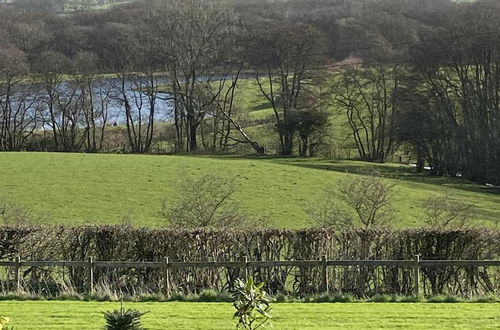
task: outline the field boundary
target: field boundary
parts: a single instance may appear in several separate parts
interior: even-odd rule
[[[413,260],[329,260],[325,255],[319,260],[294,260],[282,261],[278,260],[262,261],[249,261],[246,256],[240,261],[175,262],[171,262],[168,257],[161,261],[144,261],[140,262],[124,261],[98,261],[90,258],[86,261],[63,261],[59,260],[25,261],[17,257],[12,261],[0,261],[0,266],[12,268],[15,276],[15,291],[21,291],[21,267],[82,267],[87,269],[89,275],[87,285],[90,294],[94,293],[94,269],[99,268],[118,269],[116,268],[153,268],[162,269],[164,273],[164,281],[167,292],[169,292],[169,270],[187,268],[238,268],[243,270],[243,279],[247,280],[250,268],[295,267],[303,268],[321,267],[321,291],[329,293],[328,267],[349,267],[353,266],[411,268],[413,269],[414,281],[413,288],[416,295],[420,295],[420,275],[422,267],[444,268],[449,267],[475,268],[480,267],[500,267],[500,260],[422,260],[418,254]]]

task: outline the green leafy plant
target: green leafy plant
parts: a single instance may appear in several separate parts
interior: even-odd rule
[[[6,325],[10,322],[10,319],[6,317],[2,316],[0,316],[0,330],[5,330],[14,329]]]
[[[233,292],[234,301],[233,305],[236,310],[233,318],[238,318],[237,328],[249,329],[252,330],[269,325],[269,319],[273,317],[270,314],[271,309],[270,304],[270,300],[263,289],[264,283],[255,284],[252,278],[249,278],[246,283],[239,279],[236,282]]]
[[[140,318],[148,312],[143,313],[137,310],[132,309],[124,310],[122,302],[119,310],[104,312],[104,316],[106,323],[104,329],[109,330],[139,330],[143,329],[141,323]]]

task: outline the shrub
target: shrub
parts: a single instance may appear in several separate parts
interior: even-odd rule
[[[143,315],[147,313],[143,313],[133,309],[124,310],[122,303],[120,309],[112,311],[104,312],[104,317],[106,322],[105,329],[108,330],[139,330],[143,329],[140,319]]]
[[[458,199],[451,196],[447,190],[443,196],[431,196],[424,202],[425,208],[422,217],[425,223],[434,228],[460,228],[469,226],[475,214],[474,205],[462,199]]]
[[[233,301],[233,297],[232,297],[231,293],[224,291],[217,293],[217,301],[220,302],[231,302]]]
[[[213,227],[232,227],[241,225],[245,220],[240,210],[239,205],[234,199],[234,195],[236,191],[235,178],[228,178],[214,174],[209,173],[196,178],[185,177],[179,186],[180,196],[168,206],[166,201],[163,202],[161,213],[163,217],[167,219],[173,227],[182,228]]]
[[[499,297],[492,295],[485,295],[487,296],[483,296],[477,297],[477,298],[473,300],[473,302],[480,303],[487,303],[498,302],[500,301]]]
[[[245,284],[241,279],[237,279],[233,293],[234,301],[233,305],[236,310],[233,318],[238,318],[237,328],[249,329],[250,330],[257,329],[266,325],[271,317],[270,313],[271,309],[269,300],[266,293],[263,289],[264,283],[254,284],[253,278],[249,278]]]
[[[404,296],[396,295],[394,301],[396,302],[411,303],[426,302],[426,299],[421,295],[416,295]]]
[[[21,225],[23,226],[27,225],[32,222],[32,217],[29,211],[23,207],[9,201],[0,198],[0,223],[3,225],[17,226]]]
[[[9,318],[2,316],[0,316],[0,329],[5,329],[5,330],[7,329],[7,325],[10,321]]]
[[[288,301],[288,297],[284,294],[278,294],[278,295],[274,297],[274,302],[281,303],[286,302]]]
[[[336,294],[331,298],[331,302],[342,302],[346,303],[349,302],[353,302],[357,300],[353,295],[349,294]]]
[[[197,302],[199,299],[199,295],[195,293],[190,293],[185,296],[185,301],[193,302]]]
[[[214,302],[218,301],[218,294],[216,291],[212,290],[204,290],[199,294],[198,301],[203,302]]]
[[[318,296],[315,301],[318,303],[326,303],[330,302],[330,295],[328,294],[323,294],[319,296]]]
[[[371,301],[374,302],[378,302],[382,303],[393,302],[394,300],[392,296],[385,294],[376,294],[376,295],[372,297]]]
[[[186,300],[186,295],[182,294],[182,293],[177,292],[170,295],[169,301],[179,301],[181,302]]]
[[[449,295],[435,295],[437,296],[430,297],[427,301],[430,303],[453,303],[462,302],[463,300],[455,296]]]
[[[463,302],[463,298],[462,300],[460,297],[449,295],[447,295],[444,300],[444,303],[452,303]]]
[[[320,201],[307,207],[306,211],[314,224],[323,227],[329,227],[338,230],[360,226],[366,229],[381,227],[385,225],[394,218],[394,212],[393,205],[395,197],[395,185],[381,177],[381,174],[376,172],[367,172],[362,175],[357,175],[340,181],[335,185],[330,185],[323,189],[324,195]]]

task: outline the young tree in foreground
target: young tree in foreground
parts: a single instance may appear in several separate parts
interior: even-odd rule
[[[141,312],[135,309],[131,309],[125,310],[122,302],[120,308],[121,309],[112,311],[104,312],[104,316],[106,323],[104,330],[141,330],[143,329],[140,318],[147,313]]]
[[[252,278],[249,278],[246,283],[245,283],[239,279],[236,282],[233,294],[234,301],[233,305],[236,310],[233,318],[238,318],[237,328],[240,328],[252,330],[260,328],[270,324],[268,322],[272,317],[270,313],[271,309],[270,305],[270,301],[266,293],[263,289],[265,283],[255,284]]]

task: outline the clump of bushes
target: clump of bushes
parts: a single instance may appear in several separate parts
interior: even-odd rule
[[[342,294],[338,293],[332,294],[325,293],[323,294],[307,296],[302,299],[303,302],[316,303],[325,303],[350,302],[354,302],[358,300],[352,295],[348,294]]]
[[[500,302],[500,298],[499,296],[491,295],[484,295],[486,296],[481,296],[474,299],[472,302],[481,303],[487,303]]]
[[[387,303],[409,303],[426,302],[427,300],[422,296],[413,295],[409,296],[400,295],[378,294],[377,294],[367,300],[372,302]]]
[[[45,296],[27,292],[17,294],[13,293],[0,294],[0,301],[16,300],[27,301],[42,300],[67,301],[88,301],[115,302],[120,300],[134,302],[165,302],[170,301],[193,302],[233,302],[233,297],[230,292],[224,291],[205,290],[198,294],[194,293],[186,294],[179,292],[174,293],[169,296],[163,294],[153,293],[144,293],[133,295],[124,295],[120,298],[106,294],[102,294],[96,293],[92,295],[67,294],[63,294],[55,296]],[[300,296],[295,294],[279,293],[275,295],[269,295],[270,302],[279,303],[301,302],[308,303],[338,303],[361,302],[377,302],[406,303],[426,302],[433,303],[470,302],[479,303],[487,303],[500,302],[500,296],[493,294],[467,298],[450,295],[424,296],[389,294],[377,294],[370,297],[359,298],[351,294],[345,293],[315,294]]]
[[[452,303],[463,302],[463,299],[460,298],[456,296],[450,295],[436,295],[427,299],[427,302],[432,303]]]

